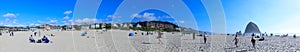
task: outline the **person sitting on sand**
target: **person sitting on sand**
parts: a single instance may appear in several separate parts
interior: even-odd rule
[[[255,41],[254,37],[252,37],[251,42],[253,47],[255,48],[255,44],[256,40]]]
[[[206,32],[205,31],[203,35],[204,41],[205,45],[207,40],[206,36]]]
[[[29,39],[30,43],[35,43],[35,41],[32,35],[30,35]]]
[[[56,36],[54,34],[50,34],[50,36]]]
[[[238,45],[238,40],[239,40],[237,36],[238,35],[236,35],[233,41],[235,41],[235,46],[238,47],[238,46],[237,43]]]
[[[293,37],[296,38],[296,34],[294,34]]]
[[[42,41],[42,43],[49,43],[51,41],[45,36],[43,36]]]
[[[159,30],[157,38],[159,42],[159,44],[163,44],[162,40],[161,42],[162,34]]]

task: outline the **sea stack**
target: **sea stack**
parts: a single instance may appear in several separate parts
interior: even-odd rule
[[[251,22],[249,22],[246,27],[244,34],[245,35],[251,35],[252,33],[257,34],[261,34],[261,33],[258,27],[255,23]]]

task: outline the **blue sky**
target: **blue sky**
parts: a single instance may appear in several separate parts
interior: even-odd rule
[[[22,26],[32,24],[39,24],[50,23],[51,20],[53,24],[54,23],[61,24],[63,23],[58,21],[62,21],[62,18],[66,16],[64,13],[66,11],[72,11],[74,7],[74,5],[76,1],[72,0],[62,0],[64,1],[58,0],[26,0],[0,0],[0,15],[1,13],[0,22],[3,24],[0,24],[0,25],[15,26]],[[6,16],[3,15],[7,15],[9,16],[4,17]],[[11,15],[8,14],[13,14]],[[72,15],[71,13],[70,16]],[[16,17],[13,17],[14,16]]]
[[[121,22],[127,22],[126,20],[130,19],[130,16],[121,16],[117,13],[115,13],[120,4],[122,4],[123,0],[103,0],[99,7],[97,12],[97,16],[89,19],[88,18],[84,19],[76,19],[72,20],[74,9],[77,0],[0,0],[0,25],[11,26],[17,26],[38,25],[46,23],[57,25],[61,25],[70,24],[71,21],[76,22],[88,22],[92,21],[101,22],[110,22],[114,20]],[[256,23],[262,32],[275,33],[299,33],[300,29],[298,26],[300,26],[300,16],[299,18],[300,10],[300,1],[294,0],[271,0],[273,1],[265,0],[221,0],[221,1],[226,19],[226,25],[227,33],[234,33],[238,31],[244,31],[246,26],[248,22],[252,21],[252,22]],[[190,11],[195,18],[191,20],[195,20],[197,25],[196,29],[203,31],[210,31],[211,26],[207,12],[202,3],[201,0],[183,0],[183,2]],[[151,17],[156,17],[166,16],[170,16],[169,12],[163,11],[157,12],[149,10],[150,11],[141,11],[135,15],[139,16],[145,16],[145,14],[154,15]],[[173,20],[173,22],[181,23],[182,26],[187,25],[184,27],[188,27],[189,23],[187,23],[189,20]],[[141,5],[133,6],[136,7],[143,6],[142,3]],[[178,5],[169,5],[176,7]],[[171,18],[169,19],[163,19],[166,20],[172,20]],[[145,4],[150,4],[149,3],[145,2]],[[131,16],[136,14],[132,13]],[[182,11],[177,13],[183,13]],[[177,16],[173,16],[174,19]],[[170,10],[173,11],[178,11],[176,10]],[[183,18],[185,17],[180,17]]]

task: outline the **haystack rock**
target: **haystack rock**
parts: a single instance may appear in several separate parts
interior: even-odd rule
[[[244,34],[245,35],[251,35],[252,33],[256,34],[260,34],[261,33],[258,27],[255,23],[251,22],[249,22],[246,27]]]

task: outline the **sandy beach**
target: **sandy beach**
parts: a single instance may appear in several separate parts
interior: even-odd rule
[[[295,52],[300,51],[300,44],[296,44],[300,42],[299,38],[287,37],[274,37],[276,36],[268,37],[264,37],[267,39],[263,41],[257,41],[256,44],[257,42],[256,48],[251,47],[251,43],[250,42],[251,36],[239,36],[239,44],[238,42],[239,47],[235,47],[233,40],[234,36],[226,35],[207,35],[208,40],[206,44],[203,41],[203,37],[199,36],[196,36],[196,39],[192,39],[192,34],[187,34],[183,35],[179,32],[167,33],[169,32],[163,32],[162,40],[163,44],[159,44],[159,41],[155,38],[157,37],[157,33],[153,33],[153,35],[145,35],[147,34],[142,35],[141,32],[145,33],[147,32],[140,31],[136,31],[114,30],[108,30],[107,32],[103,32],[99,30],[98,32],[95,30],[87,30],[87,35],[85,36],[80,36],[80,34],[85,31],[41,31],[42,36],[34,36],[35,40],[40,38],[44,35],[48,37],[52,42],[53,43],[29,43],[29,39],[28,41],[29,36],[33,34],[33,32],[29,31],[25,31],[15,32],[15,36],[11,36],[10,37],[8,33],[3,33],[3,34],[0,38],[0,52],[241,52],[245,51],[256,52],[272,52],[276,51],[283,52]],[[128,34],[132,33],[136,32],[138,33],[134,35],[136,36],[129,37]],[[54,34],[56,36],[50,36],[50,34]]]

